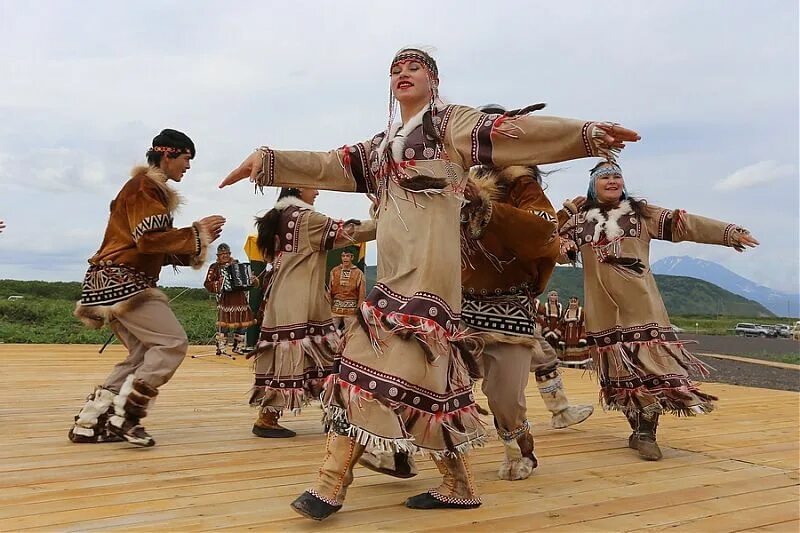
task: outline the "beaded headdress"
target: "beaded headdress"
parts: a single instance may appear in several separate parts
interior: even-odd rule
[[[596,185],[596,180],[600,177],[608,175],[615,175],[622,176],[621,167],[615,163],[611,162],[605,162],[593,168],[590,174],[590,179],[586,197],[591,201],[597,202]],[[621,200],[628,198],[628,192],[624,185],[620,199]]]

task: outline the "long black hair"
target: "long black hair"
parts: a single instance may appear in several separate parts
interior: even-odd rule
[[[256,217],[255,225],[257,230],[257,239],[256,243],[266,262],[271,262],[275,259],[276,238],[278,234],[281,211],[277,209],[273,208],[261,217]],[[278,197],[278,201],[284,198],[289,197],[300,198],[300,189],[296,188],[282,188]]]

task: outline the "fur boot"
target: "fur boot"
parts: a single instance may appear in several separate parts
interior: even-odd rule
[[[452,456],[448,455],[432,458],[443,477],[442,483],[436,488],[407,499],[405,503],[406,507],[414,509],[441,509],[445,508],[464,509],[475,508],[481,506],[481,500],[477,495],[471,471],[466,454],[456,454]]]
[[[267,438],[290,438],[296,436],[296,432],[282,426],[278,423],[281,413],[263,406],[259,410],[259,415],[252,429],[252,433],[258,437]]]
[[[86,403],[75,418],[75,423],[68,433],[69,440],[76,443],[118,442],[124,440],[108,431],[108,418],[113,412],[113,403],[116,393],[98,386],[93,393],[88,396]]]
[[[662,453],[656,441],[656,433],[659,417],[659,413],[648,415],[638,412],[638,428],[636,432],[635,444],[641,458],[652,461],[656,461],[662,459]]]
[[[504,441],[505,456],[504,461],[498,471],[498,478],[511,481],[527,479],[538,465],[538,461],[534,452],[534,439],[530,431],[525,431],[515,439]]]
[[[236,333],[233,337],[233,341],[232,352],[239,354],[243,354],[247,353],[245,346],[246,342],[245,334]]]
[[[571,406],[564,390],[562,379],[557,368],[552,368],[545,371],[536,371],[537,386],[547,409],[552,413],[551,426],[555,429],[561,429],[578,424],[589,418],[593,413],[593,405],[583,405]]]
[[[357,463],[373,471],[403,479],[407,479],[416,476],[418,472],[413,456],[407,453],[391,451],[383,451],[373,448],[368,448],[362,455]]]
[[[215,336],[216,346],[216,355],[227,355],[227,335],[221,332],[217,332]]]
[[[329,432],[326,447],[326,453],[315,488],[307,490],[296,499],[291,505],[294,510],[305,517],[319,521],[324,519],[341,509],[346,496],[347,489],[353,480],[353,468],[364,450],[364,446],[357,443],[355,439],[333,432]]]
[[[155,445],[155,441],[140,424],[140,420],[146,416],[148,407],[158,394],[158,390],[130,374],[124,382],[119,394],[114,400],[114,414],[110,417],[108,427],[111,432],[129,442],[136,445],[146,447]]]
[[[638,449],[638,438],[637,434],[639,427],[638,418],[639,420],[639,412],[637,411],[626,412],[625,414],[631,428],[632,432],[628,439],[628,444],[629,448],[634,449]]]

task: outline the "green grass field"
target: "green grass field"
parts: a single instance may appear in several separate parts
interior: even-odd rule
[[[104,343],[110,334],[110,329],[93,330],[86,327],[73,316],[74,304],[80,296],[79,284],[69,283],[19,282],[1,280],[0,285],[0,342],[13,343]],[[178,297],[170,304],[186,331],[191,343],[206,344],[215,331],[216,305],[214,301],[204,289],[190,289],[185,292],[180,288],[166,288],[165,291],[170,298]],[[10,295],[20,295],[22,299],[8,301]]]
[[[76,302],[80,295],[79,283],[0,280],[0,342],[11,343],[102,343],[109,337],[109,330],[91,330],[82,325],[72,314]],[[167,295],[175,300],[170,304],[187,332],[190,342],[197,344],[206,344],[215,331],[216,307],[213,298],[203,289],[163,288]],[[694,315],[684,316],[676,315],[671,317],[672,323],[690,333],[721,335],[731,334],[737,322],[751,322],[759,324],[794,324],[795,318],[762,317],[758,318],[736,317],[717,317],[705,315]],[[23,297],[17,300],[7,300],[11,295]]]
[[[785,324],[791,327],[797,319],[784,317],[729,317],[727,316],[717,317],[705,315],[691,315],[687,316],[670,316],[672,324],[680,328],[684,329],[686,333],[694,333],[714,335],[731,335],[737,323],[743,322],[767,325],[776,324]]]

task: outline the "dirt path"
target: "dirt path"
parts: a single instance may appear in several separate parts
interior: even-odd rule
[[[722,359],[701,355],[697,357],[712,368],[710,377],[702,379],[694,378],[698,381],[707,381],[746,386],[800,392],[800,371],[792,369],[786,369],[763,365]]]
[[[800,353],[800,342],[781,338],[769,338],[726,336],[682,334],[678,336],[685,341],[694,341],[698,344],[691,344],[687,347],[694,353],[713,353],[761,358],[768,355],[784,355]]]

